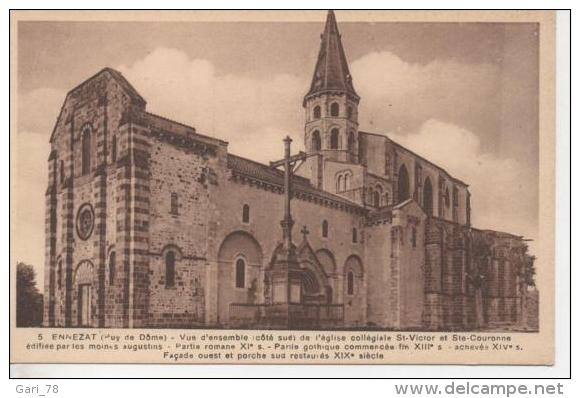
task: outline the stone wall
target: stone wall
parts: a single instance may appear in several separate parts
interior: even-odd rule
[[[211,223],[215,217],[214,199],[219,182],[216,176],[224,171],[220,169],[220,161],[216,153],[209,153],[175,142],[170,142],[162,136],[157,136],[150,139],[150,177],[149,274],[149,325],[156,327],[193,327],[205,324],[205,308],[207,256],[208,237]],[[175,272],[175,285],[169,286],[166,280],[166,255],[170,250],[176,253]],[[172,209],[172,196],[177,199],[177,212]]]

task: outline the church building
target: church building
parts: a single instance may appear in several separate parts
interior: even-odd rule
[[[230,153],[226,141],[200,133],[194,128],[148,112],[146,101],[120,73],[107,67],[68,92],[50,139],[45,228],[46,236],[44,322],[49,327],[146,328],[214,328],[372,330],[465,330],[487,328],[531,328],[528,313],[537,309],[537,291],[530,289],[533,260],[522,236],[472,227],[469,186],[441,167],[393,141],[386,135],[359,130],[359,98],[350,71],[333,11],[328,13],[312,80],[303,101],[305,120],[303,142],[284,141],[286,157],[264,164]]]

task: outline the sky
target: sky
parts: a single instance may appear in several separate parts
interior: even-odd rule
[[[198,132],[228,141],[230,152],[264,162],[282,156],[282,138],[288,134],[294,138],[294,152],[303,149],[304,112],[301,101],[309,86],[317,55],[326,12],[319,12],[321,22],[20,22],[18,28],[18,119],[13,152],[16,168],[13,202],[12,258],[35,265],[41,283],[44,260],[44,195],[47,185],[47,159],[50,151],[49,138],[66,92],[107,65],[121,71],[147,101],[148,111],[194,126]],[[538,186],[538,25],[523,23],[435,23],[341,22],[340,11],[336,13],[355,88],[361,98],[359,117],[360,130],[386,135],[445,168],[451,174],[469,184],[472,195],[472,222],[475,227],[502,230],[532,238],[537,238]]]

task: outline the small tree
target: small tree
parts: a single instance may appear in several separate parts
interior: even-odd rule
[[[32,266],[19,261],[17,264],[17,279],[16,288],[17,304],[16,309],[17,327],[34,327],[42,325],[43,317],[43,296],[38,290],[36,283],[36,274]]]
[[[528,256],[526,259],[524,273],[524,279],[527,285],[528,286],[532,287],[536,287],[535,278],[536,272],[535,263],[536,257],[534,256]]]

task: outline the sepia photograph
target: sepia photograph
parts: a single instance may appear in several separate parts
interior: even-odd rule
[[[11,13],[13,103],[17,113],[11,133],[11,260],[12,300],[13,360],[26,362],[36,354],[54,355],[37,335],[50,331],[53,341],[68,340],[67,333],[81,333],[94,340],[114,331],[159,344],[162,352],[179,330],[197,341],[217,333],[251,336],[255,333],[299,333],[327,343],[343,335],[347,341],[392,341],[387,350],[402,350],[420,337],[452,356],[451,362],[469,362],[486,345],[484,362],[549,363],[553,357],[554,254],[553,225],[554,188],[553,51],[554,20],[552,12],[432,13],[315,10],[311,11],[67,12]],[[502,360],[492,343],[513,343]],[[474,346],[444,345],[442,335]],[[536,359],[528,348],[542,343]],[[24,349],[25,343],[39,344],[33,353]],[[374,353],[366,358],[391,361]]]

